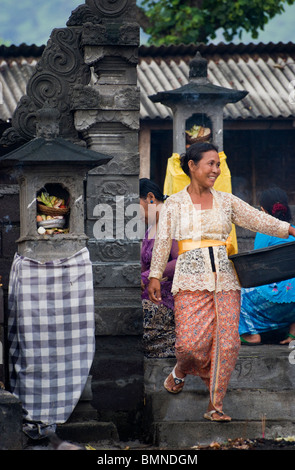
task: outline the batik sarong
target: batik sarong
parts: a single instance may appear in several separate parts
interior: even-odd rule
[[[175,339],[174,310],[162,304],[158,305],[149,300],[142,300],[143,314],[143,337],[144,355],[147,357],[163,358],[168,357],[175,357],[174,349]]]
[[[240,346],[240,342],[238,330],[240,303],[240,291],[230,291],[213,292],[205,291],[180,291],[175,297],[175,316],[176,338],[175,351],[178,367],[183,373],[200,376],[209,390],[211,402],[216,410],[222,411],[222,405],[229,381],[237,359]]]

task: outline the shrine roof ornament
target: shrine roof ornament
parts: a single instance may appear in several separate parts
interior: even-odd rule
[[[230,103],[234,103],[244,98],[248,93],[248,91],[232,89],[219,86],[213,84],[208,80],[207,73],[207,60],[201,57],[201,53],[197,52],[195,57],[191,61],[189,65],[190,69],[189,74],[189,83],[176,89],[159,92],[157,94],[149,96],[149,97],[153,103],[160,102],[169,106],[174,103],[186,102],[191,104],[204,101],[218,101],[225,104]]]

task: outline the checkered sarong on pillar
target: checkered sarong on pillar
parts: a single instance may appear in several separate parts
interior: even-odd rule
[[[9,309],[8,324],[9,359],[11,392],[21,400],[26,420],[36,421],[44,423],[63,423],[69,418],[81,395],[87,380],[95,351],[94,312],[92,266],[87,248],[84,248],[77,253],[67,258],[43,263],[15,254],[10,275],[8,305]]]

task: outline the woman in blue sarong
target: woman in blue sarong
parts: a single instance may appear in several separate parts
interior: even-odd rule
[[[254,345],[266,342],[278,342],[281,344],[287,344],[295,338],[295,277],[288,280],[252,288],[243,288],[241,291],[241,307],[239,329],[242,344]],[[287,196],[285,192],[278,188],[272,188],[263,192],[260,199],[261,210],[266,212],[281,220],[290,222],[292,218]],[[295,241],[295,237],[291,236],[287,239],[283,239],[262,234],[257,232],[255,239],[254,249],[259,249],[281,244],[288,242]]]

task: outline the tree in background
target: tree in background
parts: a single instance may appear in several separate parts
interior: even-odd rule
[[[275,16],[285,11],[284,4],[293,5],[295,0],[144,0],[137,2],[137,20],[144,32],[150,36],[148,43],[156,45],[175,43],[176,44],[185,43],[183,44],[206,42],[216,37],[216,31],[221,30],[226,41],[231,41],[238,36],[241,40],[243,31],[250,32],[253,39],[257,38],[260,30]]]

